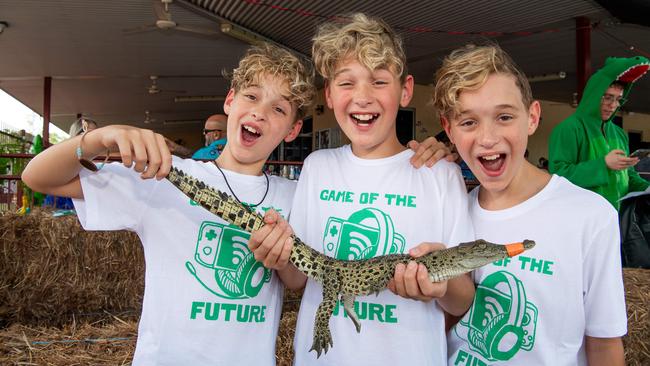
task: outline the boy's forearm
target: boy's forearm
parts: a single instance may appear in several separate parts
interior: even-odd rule
[[[53,145],[32,159],[22,174],[22,180],[31,188],[37,191],[49,194],[78,198],[83,198],[80,184],[77,178],[80,170],[82,168],[76,156],[76,152],[81,136],[78,136],[63,142]],[[96,156],[105,149],[94,130],[93,133],[88,133],[83,142],[83,158],[90,159]]]
[[[456,316],[460,316],[466,313],[472,303],[475,292],[475,287],[472,280],[468,274],[465,274],[448,281],[447,290],[446,295],[436,301],[438,302],[445,311]]]
[[[306,275],[299,271],[293,264],[289,263],[284,269],[277,271],[279,277],[284,284],[286,288],[293,290],[301,289],[305,287],[307,279]]]
[[[614,338],[598,338],[586,336],[585,339],[585,347],[588,364],[590,366],[623,366],[625,362],[624,350],[622,341],[620,337]]]

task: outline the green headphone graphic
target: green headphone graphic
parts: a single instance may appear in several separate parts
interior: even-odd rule
[[[489,361],[508,361],[520,350],[530,351],[534,344],[538,310],[535,305],[527,301],[524,287],[522,282],[509,272],[499,271],[488,276],[477,286],[475,300],[470,310],[467,320],[463,319],[456,328],[457,335],[468,340],[471,349],[479,353]],[[463,329],[467,329],[466,337],[462,336]]]
[[[199,267],[195,267],[191,261],[187,261],[185,265],[190,274],[194,276],[201,285],[215,295],[230,299],[252,298],[258,295],[264,284],[270,281],[272,272],[255,259],[247,244],[250,237],[250,234],[236,227],[206,221],[202,223],[199,233],[194,258]]]
[[[395,231],[393,222],[390,216],[375,208],[365,208],[354,213],[346,220],[334,217],[329,217],[325,230],[323,240],[323,250],[326,255],[345,260],[367,259],[376,256],[403,252],[405,245],[405,240],[403,236]]]

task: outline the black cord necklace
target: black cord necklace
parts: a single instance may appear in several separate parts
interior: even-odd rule
[[[263,174],[266,179],[266,189],[264,195],[258,204],[250,204],[244,203],[237,197],[229,183],[224,173],[217,163],[214,159],[213,162],[222,175],[227,186],[230,192],[237,201],[241,204],[247,206],[251,208],[255,208],[261,204],[265,199],[268,193],[270,184],[268,176],[263,170]]]

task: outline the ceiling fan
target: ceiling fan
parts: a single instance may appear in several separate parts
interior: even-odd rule
[[[159,78],[159,77],[155,75],[152,75],[149,77],[152,83],[151,84],[147,89],[148,94],[153,95],[158,94],[162,92],[173,93],[179,94],[180,93],[184,93],[187,91],[181,90],[169,90],[165,89],[165,90],[159,88],[157,82]]]
[[[211,37],[220,37],[221,32],[216,29],[215,30],[189,26],[183,26],[173,21],[169,7],[173,0],[152,0],[154,10],[157,20],[152,24],[122,30],[126,34],[134,34],[156,30],[169,31],[177,31]]]

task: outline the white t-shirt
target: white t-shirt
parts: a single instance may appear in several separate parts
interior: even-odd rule
[[[491,264],[474,271],[474,279],[478,287],[473,305],[465,316],[449,333],[449,365],[579,365],[586,365],[583,337],[617,337],[626,334],[627,322],[622,277],[617,213],[611,205],[599,195],[575,186],[564,178],[554,175],[546,187],[527,201],[505,210],[489,211],[482,209],[478,202],[478,188],[470,193],[470,211],[477,236],[493,242],[504,243],[531,239],[537,243],[534,248],[515,257]]]
[[[247,246],[249,234],[229,225],[193,202],[166,180],[142,180],[136,172],[119,164],[109,164],[97,173],[81,170],[81,182],[85,199],[74,201],[82,226],[88,230],[114,230],[127,229],[137,233],[143,245],[146,266],[144,298],[133,365],[275,365],[275,343],[282,303],[282,286],[275,273],[256,262]],[[223,170],[238,199],[255,204],[261,200],[266,189],[266,179],[262,176],[245,175]],[[296,183],[271,175],[268,195],[258,207],[259,213],[271,206],[287,217],[291,204]],[[214,187],[230,194],[221,174],[214,164],[174,158],[172,165]]]
[[[305,162],[296,191],[290,222],[297,235],[316,250],[340,259],[361,259],[393,253],[403,253],[423,242],[440,242],[451,246],[474,239],[473,230],[467,210],[467,194],[458,166],[444,161],[431,168],[414,169],[409,161],[414,152],[408,150],[387,158],[369,160],[356,157],[349,146],[335,149],[318,151],[310,155]],[[322,299],[322,286],[312,280],[308,280],[298,316],[294,345],[295,351],[295,365],[355,365],[442,365],[447,356],[443,312],[435,300],[428,303],[401,298],[385,290],[376,295],[356,297],[355,309],[361,321],[361,333],[357,333],[352,321],[345,316],[341,303],[335,308],[330,324],[334,346],[317,360],[315,352],[308,352],[312,345],[315,314]]]

